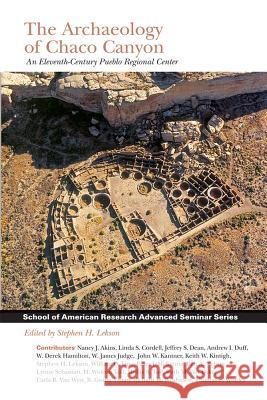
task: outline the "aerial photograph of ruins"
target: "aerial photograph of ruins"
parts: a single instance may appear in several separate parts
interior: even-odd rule
[[[7,73],[1,73],[2,165],[2,233],[1,309],[111,310],[265,310],[267,305],[267,243],[266,228],[267,198],[266,181],[267,107],[267,73],[200,72],[56,73]]]

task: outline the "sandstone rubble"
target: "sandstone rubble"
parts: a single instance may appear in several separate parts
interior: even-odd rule
[[[242,73],[238,74],[226,73],[142,73],[135,72],[128,73],[59,73],[55,75],[49,73],[37,74],[1,73],[3,92],[5,96],[3,105],[4,111],[8,111],[10,104],[8,99],[21,100],[36,98],[47,98],[52,97],[78,106],[85,110],[96,113],[102,113],[111,126],[118,127],[134,123],[138,117],[148,114],[169,109],[173,106],[178,107],[186,101],[190,100],[192,109],[196,108],[201,100],[215,100],[240,94],[258,92],[267,90],[267,73],[260,72],[256,73]],[[165,115],[167,117],[170,113],[166,110]]]

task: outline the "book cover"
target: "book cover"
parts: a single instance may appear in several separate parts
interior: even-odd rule
[[[229,7],[225,2],[197,1],[157,4],[150,1],[128,5],[119,0],[86,4],[79,0],[69,6],[49,1],[42,5],[27,0],[22,3],[12,1],[4,5],[2,21],[1,28],[1,123],[2,140],[1,161],[1,234],[1,368],[2,391],[32,399],[61,396],[68,400],[77,395],[116,399],[142,397],[160,399],[223,399],[227,397],[258,400],[266,398],[264,367],[266,326],[266,179],[267,89],[267,61],[264,49],[266,6],[259,1],[245,3],[237,1]]]

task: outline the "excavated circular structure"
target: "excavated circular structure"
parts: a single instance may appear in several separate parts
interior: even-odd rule
[[[98,193],[100,194],[96,194],[93,199],[93,204],[96,209],[101,209],[103,210],[108,208],[110,204],[110,198],[108,194],[104,193]]]
[[[195,191],[191,189],[190,188],[187,192],[188,197],[190,198],[194,198],[195,196]]]
[[[216,200],[220,199],[221,198],[223,194],[221,189],[217,187],[212,187],[208,189],[207,194],[211,199]]]
[[[175,172],[171,174],[171,179],[176,182],[178,182],[180,179],[180,175],[176,172]]]
[[[159,180],[155,180],[153,184],[153,188],[156,190],[161,190],[163,187],[163,182]]]
[[[168,154],[160,153],[151,154],[143,150],[137,151],[127,150],[121,151],[117,150],[101,153],[82,163],[60,180],[51,209],[50,227],[51,237],[51,263],[57,295],[61,297],[88,286],[94,288],[102,284],[106,284],[139,265],[163,255],[165,251],[178,245],[183,237],[196,227],[204,226],[207,221],[240,202],[240,196],[210,170],[203,170],[196,174],[184,175],[177,172],[179,166]]]
[[[184,198],[183,199],[183,204],[185,205],[189,205],[190,203],[190,199],[186,197]]]
[[[165,188],[169,190],[172,188],[172,182],[168,180],[168,181],[165,182]]]
[[[182,191],[179,189],[175,189],[171,192],[171,196],[175,198],[180,198],[182,195]]]
[[[105,189],[107,185],[107,182],[106,181],[102,179],[103,180],[98,180],[96,183],[95,181],[95,185],[96,189],[100,191],[101,190]]]
[[[130,176],[130,171],[126,170],[122,171],[120,175],[122,179],[128,179]]]
[[[187,209],[187,212],[191,215],[195,213],[195,207],[194,206],[190,204]]]
[[[82,206],[87,206],[91,204],[92,200],[91,196],[88,194],[83,194],[81,197],[81,198],[80,202]]]
[[[79,209],[76,205],[70,205],[68,209],[68,214],[72,217],[76,217],[78,215]]]
[[[183,181],[180,183],[180,189],[183,191],[187,191],[189,188],[189,184],[187,182]]]
[[[208,206],[209,202],[208,198],[204,196],[201,196],[197,198],[196,203],[199,208],[204,208]]]
[[[139,219],[133,219],[129,221],[128,227],[128,231],[130,235],[133,239],[143,236],[146,230],[146,225],[143,220]]]
[[[133,176],[136,181],[141,180],[143,178],[143,174],[141,172],[137,171],[136,173],[135,171]]]
[[[148,195],[148,193],[150,193],[152,189],[152,186],[150,182],[143,182],[139,184],[137,188],[139,193],[143,195]]]

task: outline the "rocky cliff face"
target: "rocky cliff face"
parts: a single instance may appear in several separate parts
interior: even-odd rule
[[[258,92],[267,90],[267,73],[183,73],[90,73],[58,74],[48,73],[34,74],[2,73],[1,78],[3,106],[4,110],[10,110],[12,101],[36,98],[45,98],[52,97],[73,104],[91,112],[102,113],[112,126],[117,127],[134,123],[139,116],[168,109],[176,104],[181,104],[191,99],[192,107],[197,107],[199,100],[216,100],[240,94]]]

